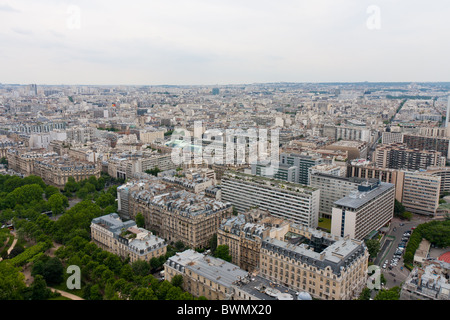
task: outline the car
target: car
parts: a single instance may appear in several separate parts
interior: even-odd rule
[[[382,268],[385,269],[386,269],[386,264],[383,264]]]
[[[404,223],[400,223],[399,226],[404,226]]]

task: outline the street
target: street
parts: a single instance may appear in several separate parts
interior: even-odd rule
[[[393,218],[388,232],[384,237],[380,251],[375,261],[375,264],[381,267],[382,272],[386,280],[386,287],[391,288],[395,286],[400,286],[406,279],[409,274],[409,270],[404,267],[403,262],[403,253],[396,266],[391,266],[390,263],[393,258],[398,246],[400,243],[404,233],[408,231],[420,224],[432,220],[429,218],[414,215],[413,219],[411,221],[401,220],[397,218]],[[386,261],[388,261],[386,268],[382,268]]]

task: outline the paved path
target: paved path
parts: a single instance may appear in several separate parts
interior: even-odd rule
[[[13,231],[11,234],[12,237],[13,235],[14,239],[13,242],[10,247],[7,251],[8,256],[10,253],[14,248],[17,242],[17,237],[16,239],[15,234]],[[0,256],[0,263],[3,260]],[[9,237],[8,240],[6,241],[9,241]]]
[[[68,298],[72,300],[84,300],[84,299],[78,296],[64,291],[49,287],[53,292],[57,292],[61,294],[63,296]]]

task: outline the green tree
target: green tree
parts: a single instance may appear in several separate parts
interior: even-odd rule
[[[394,215],[397,216],[401,217],[405,211],[405,208],[402,203],[395,199],[394,208]]]
[[[371,240],[366,240],[365,243],[368,249],[371,260],[372,259],[376,258],[377,254],[378,255],[380,248],[380,242],[376,239],[369,239]]]
[[[401,288],[397,286],[388,290],[384,289],[380,290],[375,297],[374,300],[399,300],[400,298],[400,296]]]
[[[177,287],[182,288],[183,284],[183,276],[179,275],[176,275],[172,278],[171,283],[174,287]]]
[[[90,292],[89,299],[92,300],[103,300],[103,297],[100,288],[101,287],[97,284],[90,286]]]
[[[152,169],[145,170],[145,173],[150,174],[156,176],[157,176],[159,172],[162,172],[161,168],[160,170],[158,166],[156,166]]]
[[[365,287],[362,291],[358,298],[358,300],[370,300],[371,294],[371,290],[369,288]]]
[[[0,263],[0,300],[23,300],[23,293],[26,288],[25,279],[24,275],[19,271],[20,269],[15,267],[7,261],[5,261]]]
[[[54,194],[56,194],[60,193],[59,189],[56,187],[52,185],[48,185],[44,190],[45,190],[45,196],[47,200]]]
[[[41,275],[36,275],[30,289],[31,289],[31,299],[34,300],[46,300],[50,298],[52,294],[51,289],[47,288],[47,284],[43,276]]]
[[[139,276],[145,276],[149,274],[151,270],[151,268],[150,263],[144,260],[138,260],[134,262],[131,264],[134,273]]]
[[[136,216],[135,221],[138,227],[143,228],[145,227],[145,219],[142,213],[138,212]]]
[[[232,260],[231,254],[230,256],[229,253],[229,246],[227,245],[219,245],[215,251],[214,253],[214,257],[219,258],[226,261],[231,262]]]
[[[65,208],[69,207],[69,203],[67,197],[59,193],[54,193],[56,194],[51,195],[49,199],[48,198],[48,203],[50,207],[52,212],[55,216],[63,213]]]

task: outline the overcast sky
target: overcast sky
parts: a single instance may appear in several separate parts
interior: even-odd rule
[[[117,1],[75,0],[0,0],[0,83],[75,84],[232,84],[272,82],[420,81],[450,81],[450,0],[444,0],[241,0],[137,0]]]

